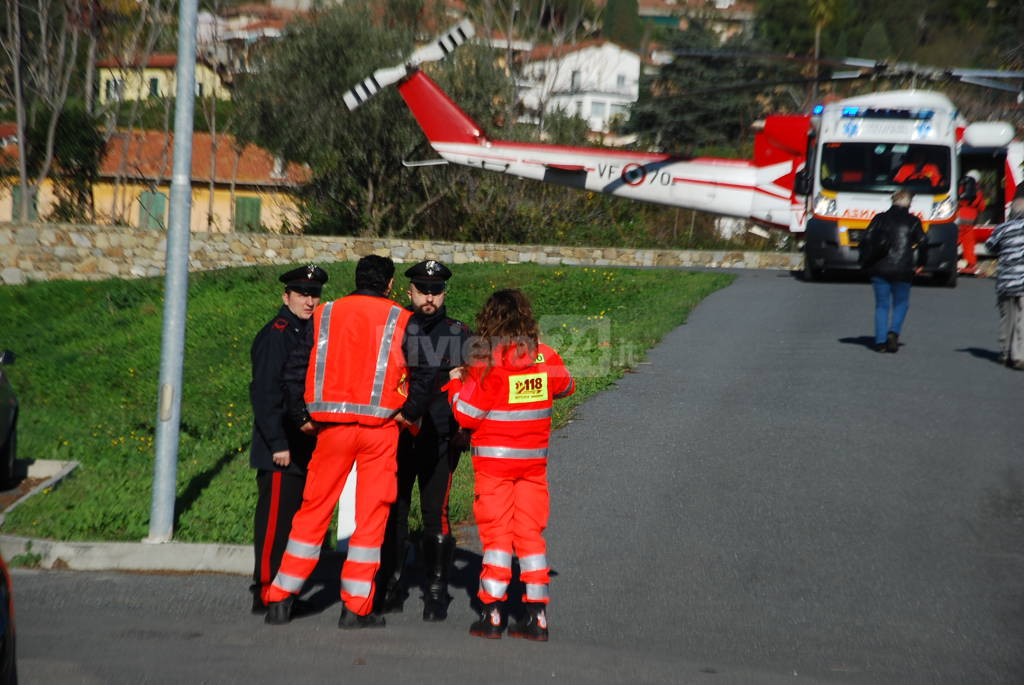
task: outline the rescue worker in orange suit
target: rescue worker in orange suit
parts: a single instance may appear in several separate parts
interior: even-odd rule
[[[434,260],[419,262],[404,272],[411,281],[408,290],[412,314],[406,337],[411,343],[407,359],[409,367],[428,367],[434,379],[428,395],[419,396],[411,392],[402,410],[403,416],[411,422],[419,421],[418,429],[401,432],[398,449],[398,492],[389,516],[380,572],[380,609],[383,613],[402,610],[407,593],[403,581],[404,562],[407,555],[408,520],[414,483],[418,481],[423,526],[422,558],[427,578],[423,616],[425,621],[440,621],[446,619],[449,601],[447,583],[455,548],[448,512],[448,506],[452,477],[468,439],[455,422],[443,388],[448,382],[450,369],[464,365],[463,355],[470,335],[470,329],[462,322],[448,317],[445,305],[447,282],[452,274],[446,266]]]
[[[320,548],[332,515],[353,464],[356,468],[356,528],[349,540],[348,553],[341,574],[341,598],[344,604],[338,626],[344,628],[384,627],[384,617],[372,612],[376,575],[390,503],[394,502],[397,440],[400,428],[409,425],[400,411],[407,394],[407,384],[416,385],[419,393],[431,379],[422,373],[408,379],[404,347],[406,329],[411,313],[387,297],[393,285],[394,264],[391,259],[371,254],[359,260],[355,272],[356,291],[345,297],[316,307],[305,342],[294,350],[286,366],[285,380],[292,414],[309,413],[303,430],[316,428],[317,444],[311,459],[302,505],[293,520],[288,542],[276,577],[262,595],[267,607],[266,623],[278,625],[290,622],[294,599],[319,560]],[[297,381],[304,377],[302,402],[295,401]],[[302,360],[308,359],[304,375]]]
[[[513,554],[519,558],[520,578],[524,585],[524,616],[509,628],[509,636],[544,641],[548,639],[547,605],[549,600],[549,567],[543,535],[549,516],[549,496],[546,469],[553,401],[574,393],[574,381],[555,350],[538,341],[538,328],[528,299],[518,290],[495,291],[477,317],[471,365],[452,370],[448,393],[457,422],[471,431],[471,450],[475,479],[474,513],[483,549],[483,564],[477,596],[481,603],[480,618],[470,626],[470,634],[486,638],[500,638],[507,622],[502,609],[512,575]]]
[[[941,171],[937,165],[927,161],[920,152],[914,152],[909,161],[901,165],[894,177],[894,182],[903,184],[922,180],[927,180],[932,188],[939,188],[944,180]]]
[[[980,172],[971,169],[960,182],[958,192],[959,197],[958,226],[959,239],[961,244],[966,265],[960,273],[975,274],[977,269],[977,259],[975,251],[975,225],[979,216],[986,208],[986,202],[980,186]]]
[[[315,307],[319,304],[323,285],[328,279],[328,274],[321,268],[312,264],[286,272],[278,278],[284,284],[283,303],[276,316],[258,332],[251,347],[252,380],[249,387],[254,419],[249,465],[256,469],[257,499],[254,520],[254,544],[255,560],[252,586],[253,614],[267,611],[260,595],[277,573],[289,534],[292,518],[300,507],[307,470],[316,439],[301,432],[300,425],[288,419],[282,377],[283,369],[291,352],[302,340]]]

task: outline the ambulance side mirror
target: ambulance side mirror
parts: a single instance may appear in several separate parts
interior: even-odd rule
[[[811,190],[811,178],[806,167],[796,173],[794,179],[794,193],[797,195],[801,195],[805,196],[810,194]]]

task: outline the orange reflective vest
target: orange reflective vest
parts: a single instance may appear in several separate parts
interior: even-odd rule
[[[356,423],[369,426],[380,426],[391,420],[404,403],[407,393],[407,368],[402,346],[410,312],[388,298],[356,294],[318,306],[313,315],[314,344],[306,374],[305,399],[310,416],[317,422]]]

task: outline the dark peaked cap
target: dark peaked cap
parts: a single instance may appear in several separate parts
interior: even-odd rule
[[[323,284],[328,281],[328,273],[314,263],[288,271],[280,276],[278,280],[285,284],[287,289],[306,295],[320,296]]]
[[[405,276],[409,278],[420,292],[431,294],[437,294],[445,291],[446,281],[453,275],[449,268],[434,260],[428,260],[416,264],[405,271]]]

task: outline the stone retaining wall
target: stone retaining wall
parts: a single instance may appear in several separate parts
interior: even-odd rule
[[[192,233],[190,239],[190,270],[207,270],[236,266],[353,261],[370,252],[391,257],[397,262],[413,262],[432,258],[450,264],[486,262],[497,263],[530,263],[562,265],[649,267],[706,267],[800,269],[803,255],[795,253],[643,249],[490,244],[334,236],[283,235],[260,233]],[[21,284],[30,280],[132,278],[162,275],[165,264],[165,232],[127,227],[32,223],[28,224],[0,223],[0,284]]]

